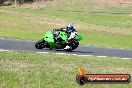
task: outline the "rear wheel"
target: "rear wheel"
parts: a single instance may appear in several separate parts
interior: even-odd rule
[[[42,39],[40,40],[35,43],[35,47],[38,49],[40,49],[44,48],[44,43],[46,42]]]

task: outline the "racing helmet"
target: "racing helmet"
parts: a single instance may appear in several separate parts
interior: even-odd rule
[[[74,25],[72,24],[68,24],[66,28],[68,32],[74,31],[75,29],[74,30]]]

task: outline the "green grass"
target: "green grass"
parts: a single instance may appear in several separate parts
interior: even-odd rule
[[[85,32],[87,31],[82,31],[82,35],[83,33],[85,35],[85,39],[87,36],[87,40],[86,39],[81,42],[82,44],[86,44],[87,41],[88,43],[88,44],[93,45],[107,46],[118,47],[118,48],[120,47],[129,48],[127,47],[131,48],[132,44],[132,40],[131,42],[132,39],[132,36],[124,36],[126,35],[121,36],[116,34],[110,34],[105,32],[93,31],[89,31]]]
[[[69,23],[75,23],[75,25],[80,33],[84,34],[85,39],[79,43],[81,44],[85,44],[103,46],[107,46],[121,48],[127,48],[132,49],[132,21],[132,17],[127,14],[122,15],[120,14],[102,14],[86,13],[89,12],[95,12],[93,11],[102,12],[131,12],[132,8],[130,7],[115,7],[103,5],[99,5],[96,3],[92,1],[82,0],[82,2],[78,3],[79,0],[72,0],[70,3],[69,0],[58,0],[55,2],[47,2],[43,4],[42,3],[42,8],[46,9],[48,10],[40,10],[28,8],[23,8],[19,7],[15,8],[9,7],[1,7],[0,10],[0,37],[22,39],[33,40],[35,41],[41,39],[43,35],[46,31],[52,30],[54,28],[64,27]],[[71,12],[74,10],[80,10],[84,12]],[[53,11],[56,10],[61,9],[65,11]]]
[[[71,11],[75,11],[73,10],[77,11],[90,12],[131,12],[132,8],[129,6],[125,6],[125,7],[120,5],[119,7],[117,4],[117,6],[110,4],[109,5],[104,2],[102,2],[99,0],[81,0],[81,3],[80,0],[71,0],[73,1],[69,0],[55,0],[57,1],[50,2],[46,2],[43,4],[42,4],[41,8],[47,9],[50,10],[60,10]]]
[[[90,24],[95,25],[100,27],[100,26],[111,28],[121,29],[123,30],[132,28],[131,22],[132,18],[130,16],[126,15],[121,15],[105,14],[97,14],[89,13],[73,12],[61,11],[63,12],[58,11],[48,10],[41,10],[25,9],[18,8],[16,9],[8,9],[18,13],[23,14],[23,13],[28,14],[33,14],[41,16],[45,16],[50,17],[56,19],[61,18],[59,19],[64,19],[64,20],[73,22],[78,23],[86,23],[88,25]]]
[[[1,74],[0,81],[1,81],[0,84],[2,88],[19,88],[23,87],[30,88],[69,88],[69,87],[74,88],[79,88],[80,86],[76,83],[75,79],[77,72],[77,70],[78,66],[82,65],[88,73],[95,74],[99,73],[100,74],[110,73],[113,74],[132,74],[132,64],[131,66],[132,61],[130,60],[125,60],[118,58],[113,58],[109,57],[105,58],[89,57],[79,57],[75,56],[59,55],[60,56],[53,54],[39,54],[28,52],[1,52],[0,55],[0,76]],[[87,84],[81,87],[84,88],[89,88],[87,87],[94,88],[107,88],[111,87],[116,88],[131,88],[132,86],[131,82],[130,84]]]

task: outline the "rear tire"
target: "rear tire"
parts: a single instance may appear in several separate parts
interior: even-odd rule
[[[40,40],[35,43],[35,47],[38,49],[43,49],[44,47],[44,43],[46,42],[42,39]]]

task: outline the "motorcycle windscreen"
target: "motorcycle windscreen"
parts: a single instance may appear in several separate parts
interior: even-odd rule
[[[78,41],[82,40],[83,39],[84,39],[83,35],[79,34],[77,38]]]

